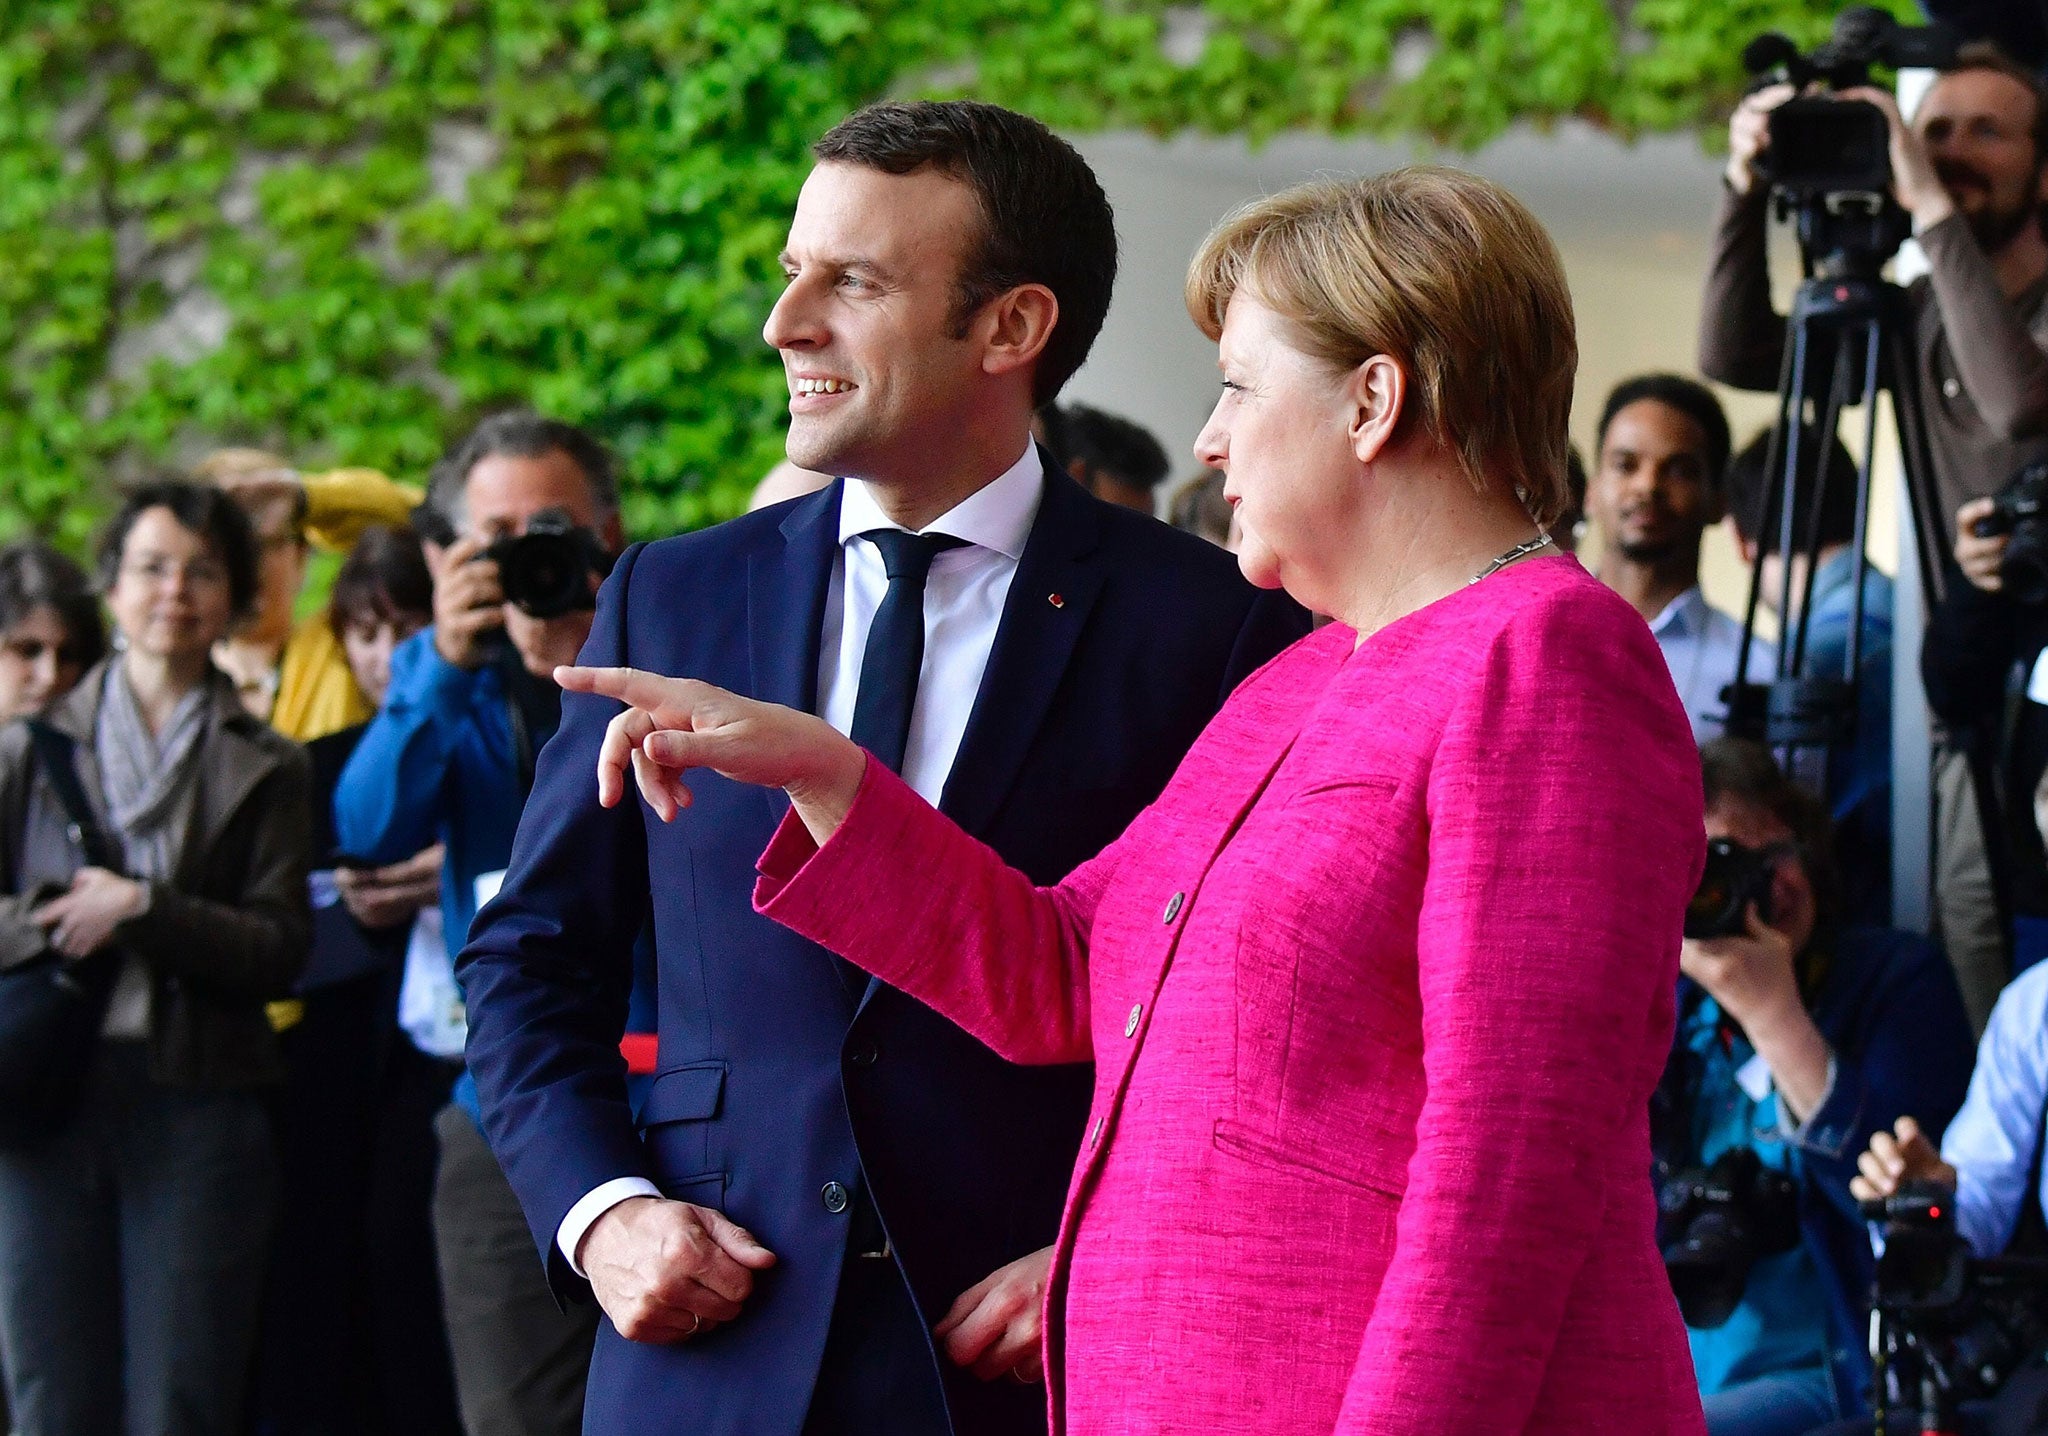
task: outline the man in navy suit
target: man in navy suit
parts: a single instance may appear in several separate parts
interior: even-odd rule
[[[602,809],[592,775],[613,702],[572,695],[543,755],[500,898],[480,915],[460,962],[487,1135],[525,1207],[558,1295],[592,1290],[605,1311],[586,1396],[586,1429],[804,1436],[1044,1432],[1038,1317],[1045,1267],[1089,1096],[1086,1069],[1013,1067],[934,1013],[752,912],[753,864],[787,805],[781,795],[701,775],[690,810],[666,825],[640,802]],[[788,283],[764,330],[786,363],[792,462],[843,477],[825,490],[705,531],[628,550],[605,586],[583,662],[690,676],[823,714],[1036,881],[1052,882],[1106,845],[1155,794],[1238,679],[1307,630],[1305,614],[1246,585],[1220,550],[1084,494],[1029,441],[1029,421],[1084,360],[1110,301],[1116,246],[1108,201],[1080,156],[1034,120],[984,104],[890,104],[863,109],[819,141],[782,256]],[[630,1111],[618,1052],[634,935],[651,913],[659,963],[659,1071],[640,1110]]]

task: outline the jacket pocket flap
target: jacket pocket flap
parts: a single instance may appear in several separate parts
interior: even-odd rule
[[[724,1062],[707,1062],[667,1070],[656,1075],[640,1111],[640,1125],[646,1127],[672,1122],[710,1119],[718,1115],[726,1069]]]

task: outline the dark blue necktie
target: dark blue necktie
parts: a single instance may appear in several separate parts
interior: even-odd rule
[[[865,646],[850,737],[899,774],[903,765],[924,652],[924,595],[931,564],[940,551],[965,546],[965,541],[940,534],[920,535],[893,529],[877,529],[859,535],[880,550],[888,579],[887,591],[876,612]]]

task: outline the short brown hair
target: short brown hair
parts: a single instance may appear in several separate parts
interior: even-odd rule
[[[1206,335],[1219,338],[1230,297],[1242,287],[1291,325],[1304,352],[1346,371],[1379,354],[1393,358],[1406,370],[1411,398],[1402,426],[1412,421],[1451,453],[1477,488],[1505,479],[1514,486],[1539,526],[1553,523],[1567,505],[1568,422],[1577,357],[1573,311],[1561,262],[1549,235],[1525,206],[1497,184],[1445,166],[1413,166],[1365,179],[1305,184],[1239,209],[1214,229],[1192,262],[1185,288],[1186,308]]]
[[[2034,117],[2029,131],[2034,144],[2037,161],[2048,162],[2048,84],[2038,72],[2014,59],[1991,41],[1974,41],[1959,48],[1954,62],[1941,70],[1941,77],[1975,71],[1987,71],[2003,75],[2026,88],[2034,99]]]
[[[970,187],[980,208],[981,232],[967,252],[959,277],[953,316],[962,336],[971,317],[995,298],[1025,283],[1043,284],[1058,300],[1058,318],[1033,371],[1033,408],[1049,404],[1085,360],[1107,314],[1117,268],[1117,242],[1110,203],[1091,168],[1073,147],[1036,119],[998,106],[972,101],[883,101],[868,105],[834,127],[812,147],[821,162],[850,163],[898,176],[929,167]]]
[[[1704,805],[1710,812],[1721,803],[1738,803],[1770,816],[1790,831],[1815,895],[1817,912],[1824,922],[1839,918],[1842,908],[1842,884],[1834,853],[1833,826],[1825,802],[1783,773],[1770,749],[1755,740],[1723,736],[1709,740],[1701,749]]]

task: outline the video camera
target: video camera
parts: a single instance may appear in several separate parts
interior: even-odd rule
[[[1994,1395],[2016,1370],[2048,1348],[2048,1262],[2027,1258],[1975,1259],[1955,1228],[1954,1193],[1936,1183],[1907,1183],[1889,1197],[1860,1204],[1865,1218],[1881,1227],[1883,1248],[1876,1267],[1872,1356],[1878,1371],[1877,1403],[1881,1414],[1915,1405],[1939,1421],[1959,1402]]]
[[[1947,26],[1903,26],[1889,13],[1871,6],[1853,6],[1838,15],[1830,39],[1805,55],[1785,35],[1772,31],[1753,40],[1743,51],[1743,65],[1756,80],[1753,89],[1776,83],[1791,83],[1800,93],[1769,113],[1769,145],[1759,160],[1780,216],[1796,215],[1798,236],[1815,273],[1875,276],[1912,231],[1910,218],[1891,195],[1890,130],[1884,113],[1868,102],[1806,92],[1812,89],[1839,91],[1869,84],[1872,68],[1943,68],[1953,63],[1961,41]]]

